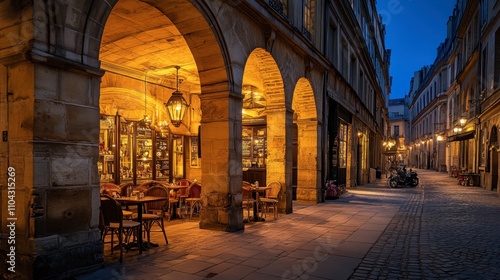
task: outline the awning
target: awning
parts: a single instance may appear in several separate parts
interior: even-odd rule
[[[472,131],[468,131],[460,134],[449,136],[447,137],[447,141],[449,142],[466,140],[471,139],[473,139],[475,136],[475,132],[473,129]]]

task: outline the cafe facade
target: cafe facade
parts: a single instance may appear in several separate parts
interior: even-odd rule
[[[0,122],[3,140],[0,144],[0,169],[10,171],[0,173],[1,197],[2,239],[6,241],[12,232],[7,227],[11,218],[16,218],[14,231],[17,275],[22,278],[62,278],[98,268],[103,262],[99,228],[99,185],[106,183],[131,183],[135,185],[151,179],[168,183],[185,178],[202,182],[202,208],[199,225],[201,229],[231,231],[244,230],[241,191],[242,181],[265,183],[278,180],[282,186],[278,212],[285,214],[293,213],[292,200],[302,203],[322,203],[324,182],[330,179],[349,186],[370,182],[370,170],[381,165],[381,141],[387,128],[387,95],[390,90],[388,72],[390,54],[383,44],[383,29],[373,2],[350,4],[346,1],[305,1],[301,4],[290,1],[192,1],[127,0],[47,2],[48,1],[3,1],[0,5]],[[12,249],[3,240],[0,250],[5,257]],[[180,103],[171,103],[173,96],[182,97]],[[0,267],[6,272],[9,264],[3,261]],[[15,203],[15,211],[6,205]]]

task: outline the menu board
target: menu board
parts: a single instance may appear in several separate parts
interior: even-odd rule
[[[261,168],[265,167],[265,161],[267,154],[267,134],[266,127],[262,126],[250,126],[242,128],[242,164],[244,168],[249,167],[256,167]]]
[[[253,132],[254,132],[254,145],[253,149],[254,157],[264,157],[266,154],[267,141],[266,136],[266,128],[255,128]]]
[[[242,157],[251,157],[252,147],[252,128],[243,128],[242,131]]]

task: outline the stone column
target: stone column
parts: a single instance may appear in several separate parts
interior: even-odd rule
[[[292,155],[292,136],[293,114],[291,111],[284,108],[275,108],[270,107],[266,108],[267,120],[267,153],[266,176],[266,182],[279,181],[282,185],[281,196],[278,207],[280,213],[292,213]]]
[[[10,221],[6,218],[15,217],[15,246],[16,274],[19,279],[66,277],[82,271],[93,270],[101,265],[103,248],[98,227],[99,221],[99,182],[96,165],[98,154],[99,112],[99,97],[100,71],[86,69],[79,65],[38,52],[38,54],[28,53],[29,59],[9,64],[6,69],[8,98],[7,102],[8,146],[2,156],[2,162],[15,169],[15,213],[2,212],[2,231]],[[6,256],[12,249],[2,240],[1,255]],[[2,187],[2,207],[8,204],[7,189]],[[6,173],[2,164],[2,175]],[[2,269],[7,262],[2,261]],[[7,180],[2,177],[2,184]]]
[[[240,94],[224,92],[204,93],[200,96],[202,109],[201,132],[200,138],[202,167],[202,206],[200,228],[227,231],[234,231],[243,229],[242,195],[241,191],[242,181],[242,158],[241,153],[242,127],[242,117],[241,113],[242,101]]]
[[[318,156],[320,155],[319,148],[318,122],[315,120],[297,120],[298,136],[298,153],[297,166],[298,170],[297,183],[297,202],[302,203],[317,203],[322,201],[322,195],[320,187],[321,185],[319,181],[321,177],[318,162]]]

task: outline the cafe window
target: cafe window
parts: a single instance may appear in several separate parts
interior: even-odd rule
[[[347,162],[347,124],[343,123],[340,124],[339,133],[339,151],[338,149],[339,168],[346,168]]]
[[[199,155],[198,150],[198,137],[191,137],[190,140],[190,166],[196,168],[200,168],[200,160],[198,156]]]
[[[136,185],[149,180],[168,181],[172,180],[172,168],[170,160],[172,152],[171,145],[172,138],[168,130],[153,130],[145,123],[134,121],[128,121],[119,116],[102,116],[100,123],[99,146],[99,158],[97,166],[101,184],[109,182],[117,184],[124,182],[131,182]],[[180,163],[182,168],[183,160],[182,155],[178,156],[176,152],[177,159],[180,157]],[[177,145],[178,151],[182,153],[182,148]],[[180,140],[182,144],[182,136]]]
[[[267,146],[267,128],[264,126],[244,126],[242,129],[242,166],[245,168],[257,167],[258,168],[263,168],[266,166]]]

